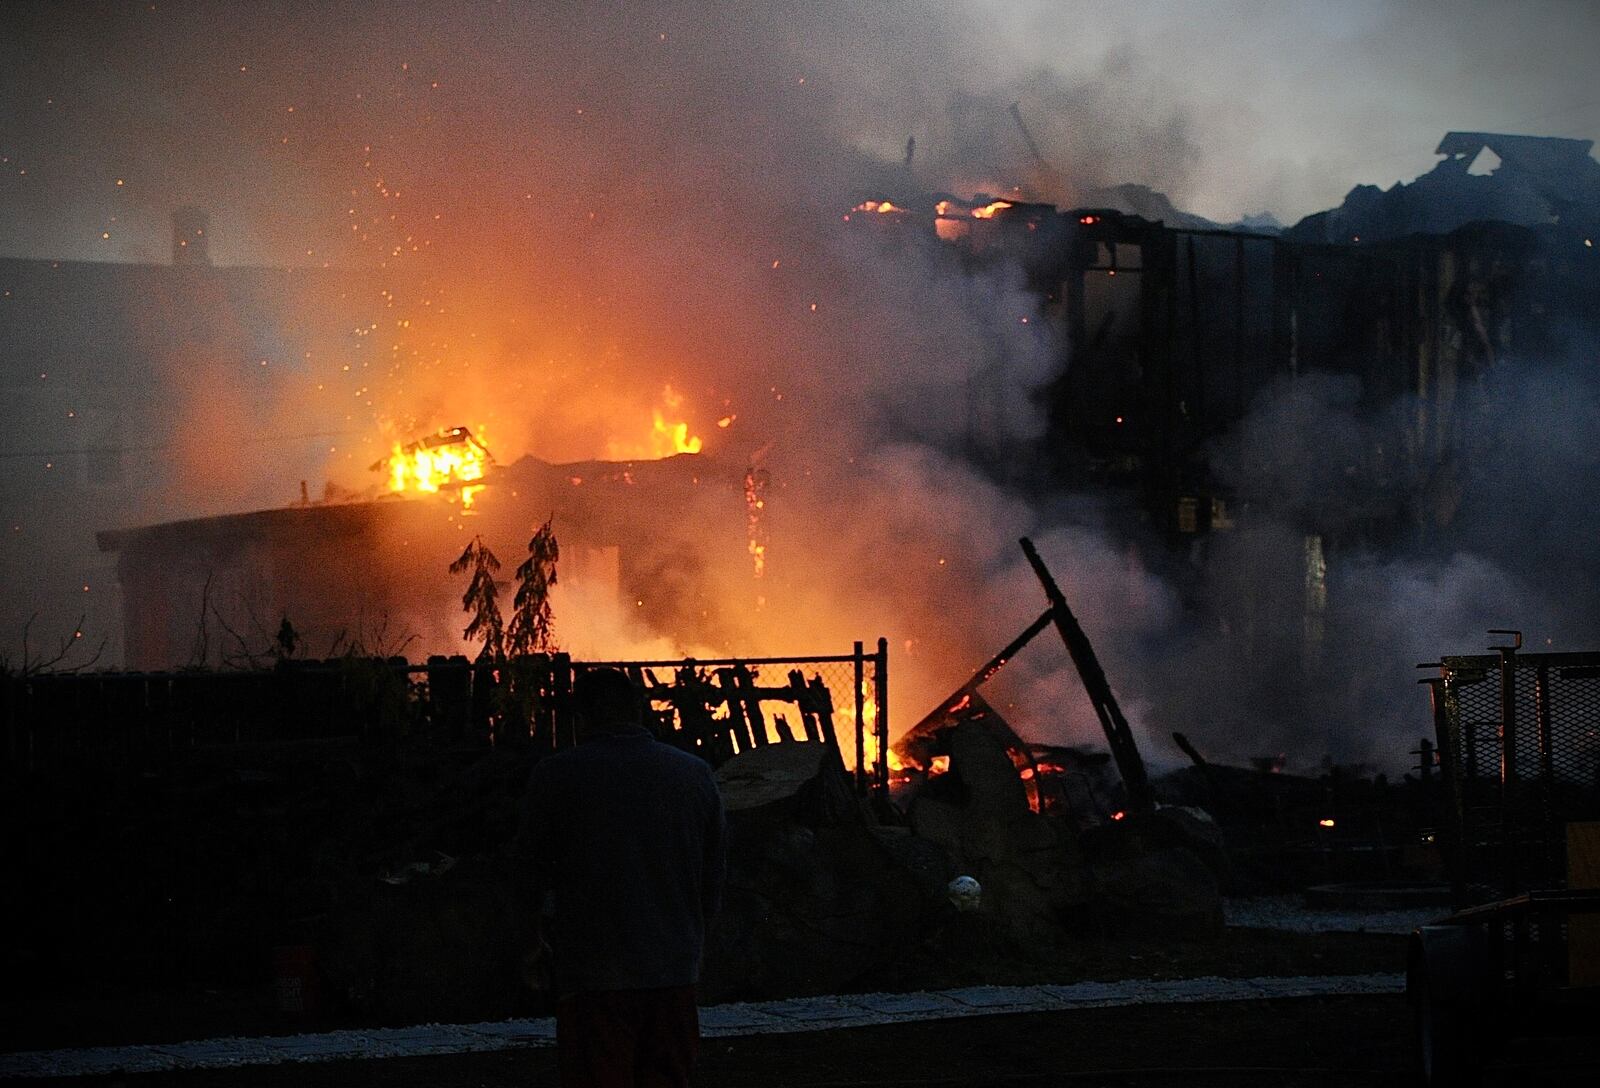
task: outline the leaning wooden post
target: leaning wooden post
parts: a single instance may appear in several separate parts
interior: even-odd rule
[[[1043,587],[1051,606],[1051,617],[1066,646],[1100,721],[1123,781],[1130,813],[1147,813],[1154,810],[1154,801],[1145,767],[1130,729],[1087,637],[1068,605],[1064,596],[1028,538],[1021,538],[1020,545]]]

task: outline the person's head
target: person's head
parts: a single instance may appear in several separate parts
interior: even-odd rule
[[[584,670],[575,679],[573,689],[573,708],[577,725],[577,739],[581,742],[593,737],[629,731],[640,727],[642,723],[642,704],[639,692],[625,674],[614,668]]]

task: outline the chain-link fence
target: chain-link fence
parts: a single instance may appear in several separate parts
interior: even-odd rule
[[[1442,830],[1459,899],[1469,902],[1536,888],[1564,886],[1567,877],[1566,826],[1569,822],[1600,819],[1600,653],[1522,653],[1510,648],[1493,655],[1443,657],[1439,677],[1432,679],[1436,730],[1447,798]]]
[[[418,666],[399,658],[280,662],[273,670],[160,673],[96,673],[0,678],[0,755],[7,773],[30,772],[81,758],[136,758],[189,749],[257,743],[358,737],[370,741],[409,736],[449,744],[507,744],[557,748],[573,742],[570,696],[573,678],[585,669],[614,666],[629,675],[648,698],[656,735],[718,765],[735,754],[786,741],[815,741],[835,745],[863,791],[884,792],[888,785],[887,646],[881,638],[872,652],[857,642],[850,654],[788,658],[575,662],[563,654],[533,655],[500,662],[472,662],[463,657],[435,657]]]

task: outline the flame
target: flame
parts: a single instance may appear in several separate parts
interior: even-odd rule
[[[966,212],[972,219],[992,219],[1001,211],[1013,207],[1013,202],[1002,200],[995,200],[984,206],[972,208]],[[935,215],[941,217],[959,217],[964,210],[952,200],[941,200],[935,206]],[[855,210],[868,210],[863,207]],[[892,208],[897,211],[905,209]]]
[[[867,200],[853,208],[852,211],[859,212],[888,213],[897,213],[906,211],[907,209],[894,205],[891,201],[885,200],[881,201]]]
[[[864,765],[869,769],[875,766],[878,758],[878,746],[875,726],[878,719],[878,712],[873,681],[869,678],[861,680],[862,708],[861,719],[863,739],[862,752]],[[835,712],[840,723],[839,734],[841,742],[848,744],[853,742],[855,723],[855,708],[850,701],[843,706],[837,707]],[[897,772],[905,769],[903,762],[891,746],[885,754],[887,765],[891,772]]]
[[[665,412],[679,413],[684,399],[668,385],[663,388],[663,407],[653,410],[652,438],[657,458],[677,454],[699,454],[703,447],[702,439],[691,434],[688,423],[681,421],[668,423]]]
[[[1320,827],[1330,829],[1336,827],[1336,821],[1331,818],[1324,818],[1317,821]]]
[[[704,448],[703,440],[691,430],[690,424],[684,419],[684,397],[669,384],[663,387],[659,404],[651,410],[649,435],[641,441],[630,441],[614,438],[607,443],[606,458],[613,461],[654,460],[681,454],[699,454]]]
[[[474,496],[484,485],[467,486],[484,479],[492,458],[486,447],[464,426],[442,431],[406,446],[395,443],[388,462],[390,491],[398,492],[434,493],[451,486],[459,486],[463,505],[470,506]]]

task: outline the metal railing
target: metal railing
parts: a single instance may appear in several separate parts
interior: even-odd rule
[[[1569,822],[1600,819],[1600,653],[1521,653],[1519,637],[1488,655],[1446,656],[1438,664],[1439,676],[1429,679],[1445,798],[1440,831],[1458,902],[1462,904],[1510,895],[1533,888],[1563,888],[1567,875],[1566,826]]]

